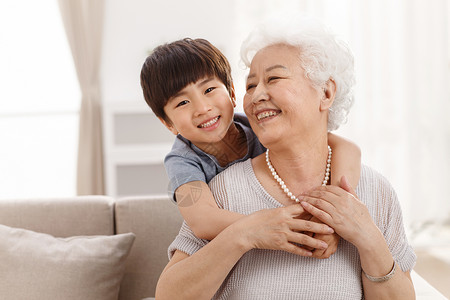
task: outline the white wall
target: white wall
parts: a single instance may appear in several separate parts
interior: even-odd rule
[[[142,65],[149,51],[159,44],[172,41],[186,37],[207,39],[219,48],[228,57],[232,57],[231,52],[233,51],[237,54],[237,47],[232,47],[234,27],[233,13],[234,1],[213,1],[201,0],[185,1],[169,0],[161,1],[131,0],[127,1],[121,0],[109,0],[105,2],[106,7],[103,50],[103,57],[101,74],[103,89],[103,98],[104,102],[129,101],[143,101],[142,93],[139,82],[139,76]]]

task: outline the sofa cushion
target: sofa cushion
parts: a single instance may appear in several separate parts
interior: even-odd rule
[[[156,284],[162,271],[168,262],[168,254],[167,249],[178,233],[183,220],[176,205],[171,201],[167,195],[160,196],[140,197],[129,197],[123,198],[117,201],[115,210],[116,218],[116,233],[132,232],[136,234],[136,240],[126,263],[126,268],[119,296],[119,300],[140,300],[146,297],[154,297]]]
[[[3,299],[93,299],[97,300],[104,299],[117,299],[121,281],[124,272],[125,262],[135,238],[134,234],[130,233],[108,236],[80,236],[65,238],[56,238],[50,235],[17,228],[0,225],[0,279],[0,293]]]
[[[56,237],[67,237],[85,235],[114,235],[114,199],[106,196],[77,196],[75,197],[45,198],[17,199],[3,199],[0,202],[0,224],[50,234]]]

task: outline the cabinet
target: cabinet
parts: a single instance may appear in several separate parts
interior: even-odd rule
[[[164,157],[170,150],[175,137],[171,132],[167,130],[142,99],[142,102],[134,101],[107,103],[103,109],[104,162],[106,194],[114,197],[135,196],[158,194],[166,194],[168,189],[168,180],[163,163]]]

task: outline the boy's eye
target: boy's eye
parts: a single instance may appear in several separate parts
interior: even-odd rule
[[[182,106],[188,103],[188,100],[184,100],[180,102],[175,106],[178,107]]]
[[[211,92],[215,89],[215,87],[211,87],[205,90],[205,94],[207,94]]]

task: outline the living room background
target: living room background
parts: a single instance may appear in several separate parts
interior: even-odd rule
[[[338,1],[315,0],[295,1],[252,0],[212,1],[203,0],[183,1],[108,0],[103,2],[100,77],[103,131],[104,192],[113,196],[146,193],[154,188],[164,193],[164,178],[152,178],[152,172],[157,173],[162,169],[161,161],[173,137],[153,119],[143,100],[139,84],[139,70],[148,52],[158,44],[189,36],[206,38],[219,47],[230,60],[241,110],[245,73],[239,62],[239,49],[241,42],[258,21],[274,12],[300,11],[317,16],[347,40],[354,52],[357,70],[357,85],[355,105],[350,113],[348,124],[337,131],[355,142],[362,148],[363,162],[376,168],[389,179],[398,192],[410,232],[419,244],[426,237],[432,237],[450,222],[450,197],[440,190],[450,179],[448,174],[450,139],[449,109],[450,53],[449,4],[447,0],[425,1],[352,0]],[[7,0],[0,3],[1,40],[0,137],[3,145],[0,149],[0,197],[10,197],[72,195],[76,193],[75,182],[79,103],[81,95],[63,25],[57,1],[43,1]],[[52,41],[43,37],[50,29],[55,30]],[[141,126],[151,126],[149,136]],[[448,236],[435,236],[444,242]],[[63,58],[58,58],[55,53],[65,53]],[[48,25],[52,19],[57,25]],[[55,100],[49,103],[50,94]]]

